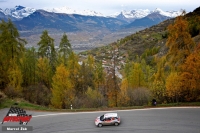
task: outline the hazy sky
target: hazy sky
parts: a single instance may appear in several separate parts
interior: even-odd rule
[[[192,11],[199,6],[200,6],[200,1],[198,0],[0,0],[0,8],[4,9],[7,8],[12,8],[16,6],[17,5],[19,5],[27,7],[32,7],[38,9],[46,8],[61,7],[65,6],[76,10],[93,10],[101,13],[105,15],[113,14],[114,13],[119,12],[122,10],[127,10],[127,11],[135,9],[148,9],[153,10],[156,8],[160,8],[165,11],[185,9],[187,13],[188,12]]]

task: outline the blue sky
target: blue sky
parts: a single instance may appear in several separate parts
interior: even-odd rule
[[[153,10],[156,8],[160,8],[165,11],[185,9],[188,12],[192,11],[199,6],[200,6],[200,1],[198,0],[0,0],[0,8],[4,9],[7,8],[12,8],[16,6],[17,5],[21,5],[27,7],[32,7],[37,9],[50,8],[57,7],[61,7],[65,6],[76,10],[93,10],[101,13],[107,15],[122,11],[123,10],[127,10],[127,11],[135,9],[148,9]]]

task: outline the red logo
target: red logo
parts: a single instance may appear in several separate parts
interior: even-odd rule
[[[8,112],[6,116],[4,118],[2,122],[2,124],[5,122],[19,122],[19,124],[22,124],[27,125],[27,124],[30,120],[32,117],[32,115],[30,115],[26,114],[26,111],[20,108],[16,107],[11,107]]]

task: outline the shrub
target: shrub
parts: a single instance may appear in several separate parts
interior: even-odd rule
[[[131,102],[130,100],[131,106],[135,105],[133,106],[140,106],[147,105],[149,102],[151,95],[150,91],[146,88],[137,88],[132,91],[129,90],[129,94],[130,98]]]

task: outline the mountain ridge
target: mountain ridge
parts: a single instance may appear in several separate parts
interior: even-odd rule
[[[164,16],[156,12],[154,12],[150,14],[143,18],[139,19],[137,19],[129,24],[130,25],[126,25],[125,28],[136,27],[140,27],[144,26],[143,27],[145,26],[147,28],[153,25],[155,25],[159,23],[168,19],[170,19],[170,17]]]
[[[181,14],[181,11],[163,11],[162,9],[156,8],[156,9],[151,11],[148,9],[136,9],[128,11],[124,10],[119,13],[117,13],[110,15],[104,15],[101,13],[94,11],[89,10],[85,10],[81,11],[72,9],[65,6],[64,7],[48,9],[48,8],[41,9],[37,9],[29,7],[25,7],[20,5],[18,6],[13,7],[15,8],[6,8],[5,10],[1,9],[0,8],[0,12],[4,13],[7,17],[8,16],[15,18],[19,20],[30,15],[36,11],[38,10],[42,10],[53,13],[58,13],[71,14],[75,14],[87,16],[91,16],[108,17],[117,18],[123,20],[129,21],[133,21],[136,19],[140,19],[145,17],[152,13],[156,12],[159,13],[164,16],[171,17],[175,17]]]

